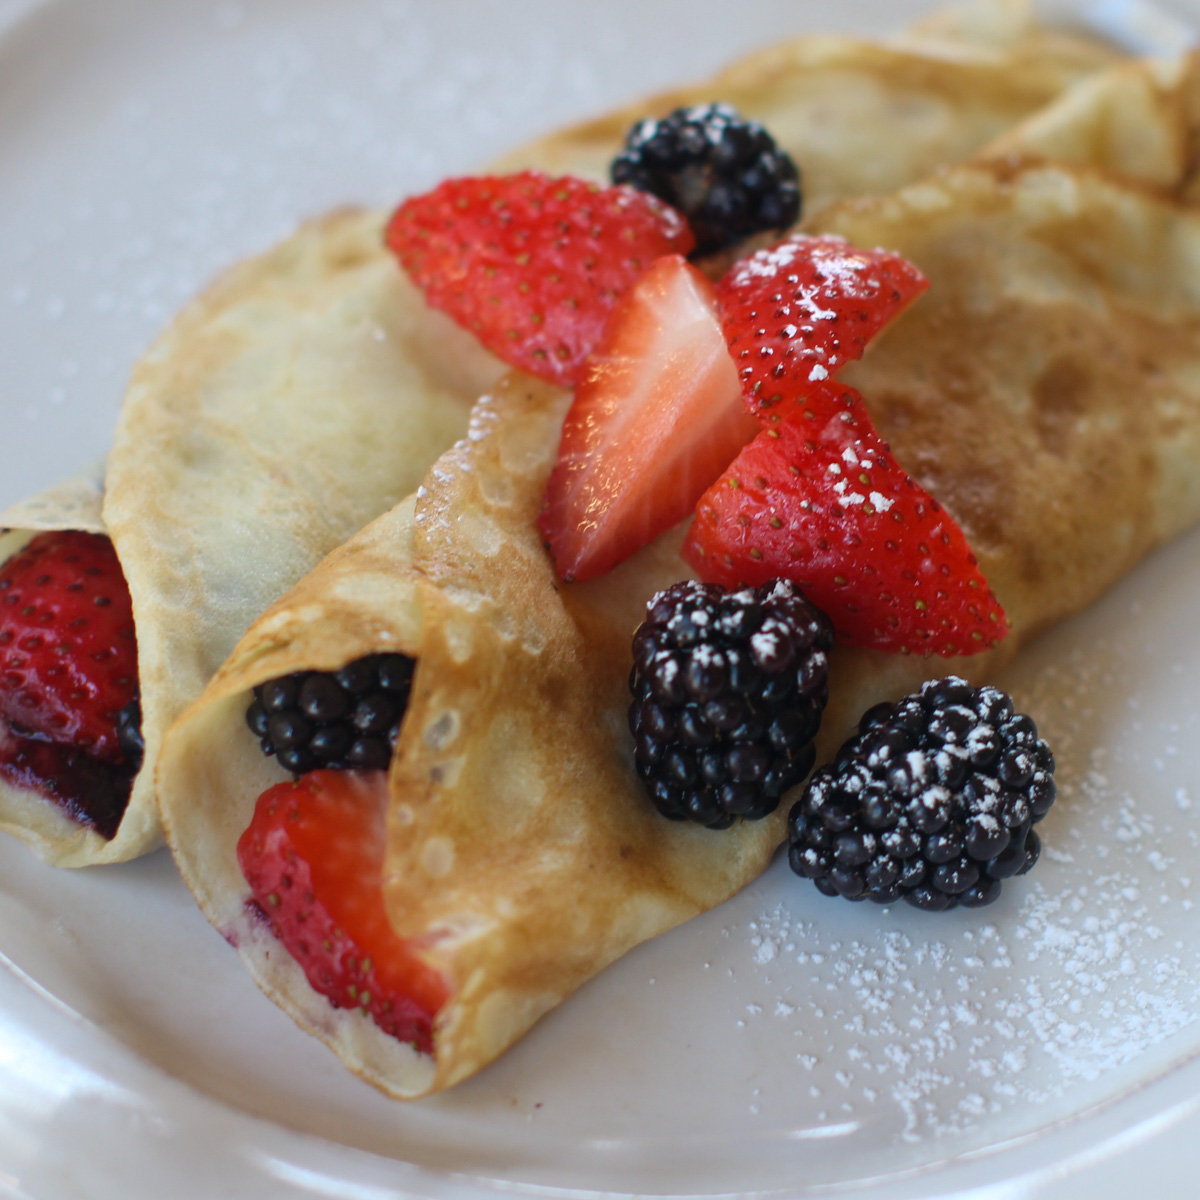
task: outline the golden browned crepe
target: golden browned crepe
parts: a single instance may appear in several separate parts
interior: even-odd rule
[[[1200,210],[1194,208],[1200,131],[1200,53],[1167,60],[1120,64],[1081,83],[980,151],[971,164],[867,205],[837,205],[811,222],[815,231],[837,233],[856,243],[886,245],[916,262],[932,281],[930,290],[896,328],[885,333],[865,361],[851,365],[839,376],[862,391],[881,432],[901,463],[957,518],[1014,625],[1014,633],[993,652],[945,665],[975,680],[987,678],[1035,634],[1086,606],[1149,551],[1200,520],[1200,295],[1193,283],[1200,233]],[[843,651],[834,659],[837,678],[822,733],[827,754],[850,732],[874,690],[891,699],[926,677],[903,660]]]
[[[631,635],[652,592],[685,574],[675,530],[599,581],[560,583],[534,525],[568,396],[513,374],[475,408],[469,437],[437,461],[418,493],[334,554],[258,622],[167,741],[159,776],[171,841],[188,886],[270,996],[335,1049],[350,1068],[393,1095],[407,1097],[448,1086],[485,1064],[590,975],[632,946],[724,900],[763,870],[782,838],[786,811],[718,833],[658,817],[635,775],[625,718]],[[1056,163],[1012,140],[1002,156],[949,169],[889,196],[848,201],[814,217],[809,228],[900,251],[929,275],[931,288],[844,378],[858,386],[898,458],[960,521],[1014,627],[999,648],[971,659],[924,660],[838,648],[820,751],[826,758],[866,707],[949,671],[983,679],[1041,629],[1080,610],[1152,548],[1200,518],[1200,216],[1165,187],[1134,178],[1102,148]],[[400,650],[419,660],[413,692],[390,775],[385,899],[396,932],[428,946],[423,956],[451,981],[451,997],[437,1019],[434,1056],[423,1056],[379,1032],[365,1015],[332,1009],[249,910],[233,847],[261,791],[284,774],[261,755],[243,720],[253,684],[300,668],[335,669],[365,653]]]
[[[628,635],[637,618],[653,552],[595,585],[560,591],[534,524],[569,394],[514,374],[475,410],[470,437],[437,462],[420,494],[371,525],[263,617],[165,743],[159,777],[168,834],[182,872],[211,921],[236,946],[261,984],[306,1027],[332,1044],[352,1068],[393,1095],[410,1096],[447,1086],[491,1059],[551,1006],[627,948],[724,899],[765,865],[779,837],[773,824],[744,825],[722,841],[701,829],[667,824],[632,788],[621,693],[628,670]],[[262,756],[243,719],[252,685],[302,667],[329,669],[379,650],[400,650],[420,659],[393,772],[388,900],[401,935],[437,933],[429,959],[455,981],[455,998],[439,1020],[437,1062],[378,1032],[367,1018],[329,1007],[246,904],[248,892],[233,855],[236,838],[249,822],[258,793],[286,775]],[[680,572],[673,553],[663,553],[655,579],[667,582]]]
[[[465,427],[467,406],[497,375],[495,363],[443,318],[428,311],[380,247],[383,214],[346,212],[312,224],[271,252],[238,267],[186,310],[138,366],[116,433],[104,513],[133,594],[138,637],[146,760],[121,829],[110,843],[29,795],[0,797],[0,826],[25,837],[45,859],[65,866],[120,861],[152,849],[161,841],[150,773],[169,721],[194,697],[254,617],[323,555],[412,488],[428,465]],[[800,38],[748,57],[708,82],[663,95],[526,146],[496,168],[530,167],[601,178],[632,121],[686,103],[725,100],[763,121],[802,165],[808,209],[849,196],[899,187],[940,164],[960,159],[1116,57],[1111,47],[1046,31],[1033,22],[1026,2],[991,0],[941,14],[892,45],[832,36]]]
[[[500,365],[443,315],[430,311],[381,245],[382,214],[345,211],[308,225],[278,247],[233,269],[183,311],[136,368],[107,463],[106,497],[99,473],[15,508],[0,519],[15,531],[0,540],[1,562],[40,528],[79,528],[111,534],[133,597],[146,758],[117,834],[108,841],[33,792],[0,784],[0,828],[25,839],[40,857],[63,867],[122,861],[153,849],[163,841],[153,787],[153,768],[162,734],[183,706],[195,696],[257,614],[336,546],[413,489],[431,462],[463,433],[472,401],[501,371]]]
[[[1048,29],[1036,23],[1026,0],[986,0],[940,10],[905,35],[886,43],[833,35],[797,37],[743,58],[709,81],[656,95],[518,149],[496,164],[500,171],[536,166],[553,173],[572,173],[606,181],[611,161],[633,122],[683,106],[723,101],[762,123],[800,166],[806,213],[851,196],[892,191],[946,164],[960,161],[1060,95],[1068,87],[1117,61],[1116,50],[1101,42]]]
[[[983,157],[1024,161],[1040,158],[1091,167],[1194,204],[1200,196],[1200,58],[1195,53],[1169,59],[1132,61],[1080,81],[1047,106],[1000,136],[980,153]]]
[[[836,35],[801,35],[742,57],[710,79],[650,96],[594,119],[570,126],[515,149],[490,165],[496,173],[536,168],[552,174],[567,173],[608,183],[610,165],[632,125],[645,118],[662,116],[678,107],[724,102],[761,123],[800,166],[804,211],[811,214],[848,197],[891,192],[943,166],[968,158],[1084,81],[1104,73],[1122,57],[1108,42],[1039,24],[1029,0],[970,0],[936,9],[910,29],[887,41]]]

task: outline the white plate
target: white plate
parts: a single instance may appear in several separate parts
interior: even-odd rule
[[[1200,875],[1200,715],[1189,685],[1200,664],[1190,605],[1200,582],[1200,539],[1191,537],[1156,556],[1095,608],[1027,653],[1007,681],[1057,747],[1063,797],[1045,824],[1046,860],[990,910],[951,918],[826,901],[778,865],[733,902],[630,955],[550,1016],[496,1066],[444,1097],[405,1107],[357,1082],[260,995],[194,907],[164,853],[121,868],[66,874],[44,869],[12,841],[0,846],[0,1097],[0,1193],[30,1199],[470,1196],[492,1191],[778,1192],[799,1197],[855,1184],[875,1196],[920,1196],[1007,1182],[1010,1194],[1054,1194],[1103,1174],[1062,1175],[1195,1108],[1200,1082],[1200,921],[1189,894]],[[819,4],[626,1],[577,8],[549,0],[338,0],[57,0],[0,0],[0,362],[4,363],[1,505],[50,483],[104,451],[130,363],[181,302],[223,265],[285,233],[299,219],[349,200],[385,203],[553,126],[672,81],[703,74],[736,52],[802,29],[894,28],[926,7],[920,2]]]

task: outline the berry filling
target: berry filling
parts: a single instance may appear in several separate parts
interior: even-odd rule
[[[0,728],[0,780],[17,789],[35,792],[56,805],[76,823],[92,828],[107,841],[115,837],[128,804],[137,767],[131,764],[117,765],[100,760],[71,747]]]
[[[386,773],[319,770],[269,789],[259,797],[252,822],[237,845],[238,862],[256,903],[281,942],[303,970],[311,986],[337,1008],[356,1008],[370,1016],[380,1029],[426,1053],[433,1053],[433,1020],[450,992],[446,978],[425,964],[414,948],[394,933],[387,916],[381,887],[386,845]]]
[[[137,684],[137,648],[129,591],[110,539],[99,534],[66,531],[39,534],[0,568],[0,778],[15,788],[35,791],[58,806],[74,820],[111,839],[119,827],[142,756]]]
[[[994,687],[975,688],[959,677],[931,681],[898,703],[876,705],[861,719],[858,735],[842,745],[834,763],[819,768],[789,815],[789,863],[797,874],[811,879],[823,894],[888,903],[901,899],[916,907],[936,911],[958,906],[981,907],[998,899],[1003,879],[1030,871],[1040,853],[1040,839],[1032,827],[1044,817],[1055,800],[1054,756],[1028,716],[1014,713],[1011,697]]]
[[[264,755],[274,755],[283,768],[297,775],[324,767],[339,769],[386,769],[390,762],[411,687],[414,661],[401,654],[377,654],[362,658],[335,672],[300,672],[268,681],[254,689],[254,698],[246,713],[247,724],[259,739]]]
[[[256,904],[314,989],[339,1008],[361,1008],[385,1033],[432,1053],[434,1017],[447,996],[447,986],[390,927],[381,890],[386,842],[387,773],[412,686],[414,660],[402,654],[367,655],[334,672],[301,671],[256,686],[245,719],[263,751],[300,778],[271,788],[259,797],[253,819],[238,842],[238,861]]]

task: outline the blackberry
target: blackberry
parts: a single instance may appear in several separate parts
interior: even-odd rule
[[[632,704],[629,713],[637,771],[657,809],[670,819],[695,821],[715,829],[729,827],[738,818],[759,819],[776,810],[783,794],[809,774],[815,758],[813,743],[827,698],[828,655],[833,642],[830,621],[786,581],[778,580],[730,593],[718,585],[682,581],[655,596],[633,640]]]
[[[334,672],[300,672],[277,678],[256,687],[245,717],[249,727],[260,740],[264,755],[274,755],[282,767],[296,775],[320,768],[351,769],[387,769],[408,701],[415,662],[402,654],[377,654],[361,658]]]
[[[877,705],[862,716],[858,734],[842,746],[834,762],[818,769],[789,815],[789,862],[795,873],[812,880],[823,894],[888,904],[899,899],[926,910],[983,906],[998,899],[1003,879],[1028,872],[1040,854],[1040,839],[1032,827],[1044,817],[1055,799],[1054,756],[1029,717],[1014,713],[1011,697],[994,687],[977,688],[953,676],[930,681],[898,703]]]
[[[686,216],[697,243],[693,256],[705,256],[761,231],[786,229],[797,222],[802,204],[798,171],[792,159],[757,122],[745,120],[727,103],[679,108],[661,119],[646,119],[630,129],[623,149],[611,165],[611,180],[657,196]]]

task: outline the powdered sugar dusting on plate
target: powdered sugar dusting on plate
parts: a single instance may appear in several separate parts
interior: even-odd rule
[[[1193,856],[1200,830],[1187,783],[1168,780],[1178,745],[1196,737],[1197,714],[1164,721],[1140,715],[1147,698],[1134,691],[1122,706],[1131,718],[1122,738],[1105,735],[1116,698],[1128,684],[1121,662],[1080,644],[1013,688],[1018,710],[1032,713],[1057,754],[1060,799],[1042,825],[1043,859],[1029,876],[1006,882],[1002,899],[990,909],[935,914],[828,899],[783,871],[769,892],[770,903],[730,936],[741,940],[763,987],[739,1020],[770,1025],[772,1040],[796,1062],[795,1084],[808,1090],[807,1118],[812,1122],[852,1119],[887,1128],[898,1143],[948,1138],[957,1151],[1040,1127],[1067,1103],[1076,1108],[1104,1098],[1084,1092],[1098,1081],[1116,1087],[1123,1069],[1145,1069],[1144,1055],[1195,1025],[1200,984],[1200,946],[1189,936],[1192,880],[1180,865]],[[1150,777],[1140,791],[1128,787],[1130,776]]]

